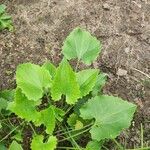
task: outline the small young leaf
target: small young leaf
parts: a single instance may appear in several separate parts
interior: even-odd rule
[[[75,130],[77,130],[82,129],[84,125],[83,124],[81,121],[77,120],[75,126]]]
[[[43,136],[41,135],[38,135],[34,136],[34,137],[31,144],[31,149],[34,150],[52,150],[56,149],[57,141],[56,137],[52,136],[50,136],[47,142],[48,143],[43,143]]]
[[[39,118],[39,116],[35,108],[35,107],[37,104],[38,103],[32,100],[28,100],[26,96],[21,92],[21,89],[17,89],[15,95],[15,101],[10,103],[9,102],[8,109],[10,110],[23,119],[25,118],[28,121],[34,121],[32,122],[36,121],[37,118]]]
[[[76,114],[75,115],[74,113],[70,115],[67,121],[68,125],[72,127],[73,129],[78,130],[82,128],[83,128],[84,125],[82,121],[84,120]]]
[[[87,147],[86,145],[86,150],[101,150],[101,147],[100,142],[99,142],[95,140],[93,141],[88,142]]]
[[[43,67],[48,70],[50,74],[52,76],[52,80],[53,79],[56,73],[56,68],[52,63],[48,62],[47,62],[45,63],[44,63],[42,67]]]
[[[94,69],[86,69],[88,70],[83,70],[77,73],[77,80],[80,86],[81,95],[83,96],[87,96],[85,95],[89,94],[90,90],[91,92],[96,82],[99,71],[100,70]]]
[[[82,118],[83,116],[83,119],[91,119],[95,118],[95,123],[90,131],[91,135],[92,135],[92,139],[99,141],[103,139],[112,139],[119,135],[122,130],[129,127],[134,113],[136,109],[136,105],[133,104],[116,97],[104,95],[100,96],[98,96],[93,98],[88,102],[80,109],[81,115]]]
[[[10,31],[13,31],[13,26],[12,23],[13,25],[11,18],[11,16],[7,15],[6,11],[5,13],[6,7],[6,6],[2,4],[1,6],[0,4],[0,30],[7,29]]]
[[[37,65],[36,65],[29,63],[24,63],[26,64],[22,64],[17,67],[16,78],[17,82],[17,86],[22,89],[22,92],[26,95],[29,100],[34,100],[36,101],[42,98],[44,91],[44,87],[45,89],[50,88],[51,84],[51,77],[48,71],[44,68]]]
[[[13,141],[10,146],[9,149],[10,150],[23,150],[23,149],[20,144],[19,144],[15,141]]]
[[[62,52],[67,59],[78,58],[78,60],[82,60],[84,63],[89,64],[96,59],[101,49],[101,45],[99,41],[94,37],[90,35],[90,33],[85,31],[85,30],[79,28],[75,28],[66,39],[62,48],[63,49]]]
[[[102,73],[101,72],[98,76],[96,83],[92,91],[92,95],[95,96],[97,96],[101,91],[101,90],[105,84],[106,82],[106,78],[107,80],[106,74]]]
[[[3,4],[1,4],[0,7],[0,15],[4,13],[6,8],[7,7]]]
[[[51,90],[51,93],[52,99],[56,101],[61,99],[61,95],[63,94],[66,95],[66,102],[69,104],[75,104],[73,103],[77,102],[78,98],[80,97],[80,93],[79,86],[76,80],[76,76],[74,72],[73,71],[73,70],[69,64],[66,59],[63,59],[58,68],[57,67],[56,75],[55,75]]]

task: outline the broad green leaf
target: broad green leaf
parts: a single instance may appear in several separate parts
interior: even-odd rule
[[[23,150],[20,144],[19,144],[15,141],[13,141],[10,146],[9,149],[10,150]]]
[[[106,82],[106,78],[107,80],[106,74],[102,73],[101,72],[98,76],[96,83],[92,91],[92,95],[95,96],[97,96],[101,91],[101,90],[105,84]]]
[[[50,74],[52,76],[52,80],[53,79],[56,73],[56,68],[52,63],[48,62],[47,62],[45,63],[44,63],[42,67],[43,67],[48,70]]]
[[[1,122],[0,125],[0,129],[1,131],[2,126]]]
[[[55,150],[56,149],[57,141],[56,137],[52,136],[51,135],[46,143],[43,143],[43,136],[41,135],[36,135],[35,137],[34,135],[31,145],[31,149],[34,150]]]
[[[0,113],[2,109],[6,109],[7,107],[7,100],[3,99],[5,98],[0,98]]]
[[[55,126],[55,114],[53,108],[54,107],[50,107],[46,109],[39,112],[40,113],[40,117],[38,121],[39,125],[44,124],[46,128],[46,133],[48,134],[52,134],[54,130]]]
[[[80,110],[81,116],[84,119],[95,119],[95,122],[90,131],[92,138],[93,139],[99,141],[103,139],[112,139],[119,135],[122,130],[129,127],[134,113],[136,109],[136,105],[133,104],[116,97],[104,95],[100,96],[97,96],[88,101]]]
[[[56,101],[59,100],[60,100],[62,95],[66,95],[66,102],[69,104],[75,104],[73,103],[77,102],[78,98],[80,97],[80,93],[79,86],[76,80],[76,76],[74,72],[73,71],[73,70],[69,64],[66,59],[63,59],[58,68],[57,69],[55,77],[53,81],[52,87],[51,89],[51,93],[52,99]]]
[[[88,70],[83,70],[77,73],[77,80],[80,86],[81,95],[83,96],[87,96],[85,95],[89,94],[90,90],[91,92],[96,82],[99,71],[100,70],[94,69],[86,69]]]
[[[51,84],[51,77],[48,71],[44,68],[34,64],[28,63],[24,63],[26,64],[22,64],[17,67],[16,78],[17,82],[17,86],[22,89],[22,91],[26,96],[29,100],[34,100],[36,101],[43,97],[44,89],[50,88]]]
[[[9,111],[10,110],[23,119],[34,122],[36,126],[37,125],[38,126],[42,124],[45,125],[47,134],[51,134],[52,133],[55,127],[55,114],[53,108],[54,107],[50,107],[46,109],[39,112],[36,110],[36,106],[40,104],[35,101],[31,100],[28,100],[26,96],[21,92],[21,89],[17,89],[16,92],[15,97],[15,101],[10,103],[8,106]]]
[[[69,60],[73,58],[78,58],[78,60],[82,60],[83,62],[87,64],[91,64],[97,57],[100,52],[101,48],[101,45],[99,41],[94,37],[90,35],[90,33],[80,28],[75,28],[66,39],[62,48],[62,52],[67,59]]]
[[[95,140],[93,141],[88,142],[87,147],[86,145],[86,150],[101,150],[101,146],[100,142],[99,142]]]
[[[32,122],[36,121],[37,118],[39,118],[39,116],[35,108],[35,107],[37,104],[37,102],[32,100],[28,100],[26,96],[21,92],[21,89],[17,89],[15,95],[15,101],[10,103],[9,102],[8,109],[10,110],[23,119],[25,118],[28,121],[34,121]]]

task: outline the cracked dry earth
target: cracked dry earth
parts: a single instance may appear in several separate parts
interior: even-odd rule
[[[117,140],[128,148],[132,148],[140,146],[140,126],[142,122],[144,130],[144,143],[150,146],[150,0],[0,0],[0,3],[3,3],[7,5],[8,11],[12,16],[15,28],[15,32],[11,33],[6,31],[0,32],[0,89],[13,88],[15,85],[14,79],[16,67],[19,63],[28,62],[28,61],[40,64],[46,60],[50,60],[57,65],[61,59],[61,48],[63,41],[72,29],[78,26],[86,29],[98,38],[101,42],[103,46],[101,54],[93,65],[95,68],[99,68],[104,72],[108,74],[108,82],[104,89],[104,93],[115,95],[134,103],[138,105],[138,109],[136,113],[135,117],[129,130],[124,131]]]

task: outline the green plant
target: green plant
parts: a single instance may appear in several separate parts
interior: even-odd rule
[[[2,4],[0,6],[0,30],[7,29],[10,31],[13,31],[13,28],[11,16],[7,15],[6,12],[6,6]]]
[[[100,42],[94,37],[84,30],[76,27],[71,33],[64,42],[62,49],[62,53],[64,57],[58,67],[54,66],[52,63],[48,62],[41,66],[29,63],[20,64],[17,68],[16,75],[17,88],[15,90],[14,101],[9,103],[8,109],[26,121],[24,122],[31,126],[34,133],[31,145],[32,150],[42,149],[45,150],[52,150],[61,148],[64,149],[74,149],[99,150],[106,139],[113,139],[117,137],[122,130],[129,127],[134,113],[136,109],[135,105],[121,99],[121,98],[105,95],[100,91],[106,82],[106,76],[97,69],[85,69],[78,72],[78,68],[80,61],[89,65],[96,59],[100,52],[101,48]],[[82,138],[83,133],[89,135],[90,131],[91,139],[88,143],[86,148],[82,148],[78,143],[78,139]],[[35,126],[45,125],[45,134],[40,135],[36,133]],[[69,63],[68,60],[77,58],[77,63],[75,71]],[[69,141],[72,147],[60,147],[60,142]],[[11,147],[15,146],[19,147],[15,141]],[[34,125],[33,127],[31,121]]]

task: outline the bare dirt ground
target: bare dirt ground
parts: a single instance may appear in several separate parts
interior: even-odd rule
[[[13,88],[15,85],[14,79],[16,66],[20,63],[27,62],[29,61],[40,64],[46,60],[50,60],[57,65],[61,59],[61,48],[63,41],[72,29],[78,26],[86,29],[98,38],[103,44],[102,52],[97,61],[93,63],[93,66],[99,68],[104,72],[108,74],[108,83],[104,89],[104,93],[116,95],[128,100],[138,105],[138,109],[131,127],[128,131],[124,131],[118,140],[129,148],[134,148],[134,146],[140,146],[140,127],[142,122],[144,130],[144,142],[150,145],[150,0],[0,0],[0,3],[5,3],[8,7],[8,12],[12,15],[16,31],[13,34],[6,31],[0,32],[0,89]]]

